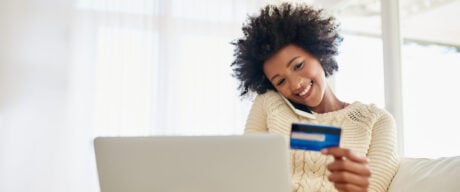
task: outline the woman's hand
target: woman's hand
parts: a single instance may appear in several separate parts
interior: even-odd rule
[[[371,174],[370,170],[368,166],[368,161],[366,157],[358,155],[349,149],[342,148],[338,147],[334,147],[321,150],[321,153],[327,155],[331,155],[336,159],[326,167],[332,174],[327,178],[332,182],[333,182],[336,189],[341,192],[367,192],[369,185],[369,178]]]

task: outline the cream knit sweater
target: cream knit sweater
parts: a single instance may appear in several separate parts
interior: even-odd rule
[[[336,126],[342,128],[342,134],[340,144],[341,147],[348,148],[360,154],[367,156],[372,175],[370,179],[370,186],[369,191],[376,191],[381,192],[386,191],[398,167],[398,157],[396,151],[396,134],[395,123],[392,117],[388,112],[373,105],[366,105],[359,102],[355,102],[340,110],[322,114],[314,113],[317,119],[309,119],[293,112],[277,92],[269,91],[268,92],[257,96],[255,99],[246,123],[245,134],[253,133],[268,132],[284,135],[288,140],[292,122],[304,122]],[[328,181],[327,176],[331,173],[326,169],[326,165],[333,161],[332,157],[323,155],[318,152],[298,150],[291,150],[290,164],[292,177],[292,191],[308,192],[327,191],[336,191],[332,183]]]

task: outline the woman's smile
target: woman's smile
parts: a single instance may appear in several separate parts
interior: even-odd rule
[[[296,95],[300,96],[303,99],[309,98],[307,97],[310,96],[312,91],[313,82],[310,82],[301,92]]]

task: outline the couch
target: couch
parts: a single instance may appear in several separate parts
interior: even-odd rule
[[[403,158],[401,159],[399,168],[389,188],[388,192],[460,192],[460,156],[455,157],[446,157],[434,159],[422,158]]]

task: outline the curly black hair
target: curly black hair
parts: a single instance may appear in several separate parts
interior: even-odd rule
[[[231,65],[233,68],[234,75],[240,82],[239,88],[242,97],[250,91],[260,94],[264,93],[268,90],[276,90],[265,76],[263,70],[264,62],[282,48],[290,44],[298,46],[316,57],[320,62],[325,72],[326,77],[333,74],[333,72],[338,70],[338,66],[334,56],[338,54],[338,47],[343,39],[338,33],[338,24],[335,23],[335,17],[323,17],[323,9],[315,10],[311,6],[303,4],[292,5],[287,3],[283,3],[278,6],[272,5],[268,5],[260,10],[260,15],[249,17],[248,23],[242,26],[244,37],[230,43],[236,46],[234,53],[235,59]]]

